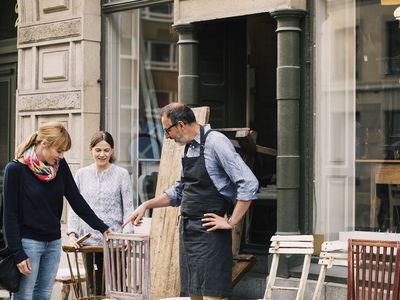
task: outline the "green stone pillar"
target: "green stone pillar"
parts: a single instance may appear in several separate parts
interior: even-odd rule
[[[277,51],[278,55],[277,68],[277,153],[277,234],[299,234],[299,205],[300,171],[299,138],[299,117],[300,83],[301,70],[300,61],[300,51],[301,33],[300,22],[306,11],[295,9],[283,9],[271,12],[271,16],[277,20]]]
[[[178,101],[192,106],[199,106],[198,87],[199,76],[198,73],[198,42],[194,26],[189,24],[187,25],[180,25],[174,26],[179,35],[178,47],[179,49],[179,65],[178,88]]]

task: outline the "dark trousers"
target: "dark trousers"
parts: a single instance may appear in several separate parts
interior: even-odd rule
[[[104,288],[103,271],[103,253],[87,253],[85,256],[85,261],[87,273],[87,277],[89,286],[88,287],[91,295],[104,295],[104,291],[103,286]]]

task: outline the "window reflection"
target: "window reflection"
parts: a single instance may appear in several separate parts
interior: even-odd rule
[[[361,230],[400,232],[400,163],[399,157],[400,141],[400,77],[400,34],[399,23],[393,17],[394,6],[382,6],[380,1],[367,1],[357,0],[356,39],[356,76],[357,80],[356,99],[356,229]]]
[[[171,29],[173,18],[173,4],[159,4],[143,8],[107,14],[106,69],[106,127],[114,136],[117,142],[116,151],[117,163],[127,168],[132,175],[133,183],[137,188],[139,203],[154,195],[162,143],[164,137],[159,115],[159,108],[177,99],[177,87],[178,67],[176,43],[178,39],[176,32]]]

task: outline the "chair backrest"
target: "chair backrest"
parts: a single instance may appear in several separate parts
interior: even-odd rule
[[[348,300],[371,299],[399,300],[399,281],[400,263],[399,242],[393,241],[361,240],[349,239],[348,244]]]
[[[321,249],[319,261],[319,265],[325,265],[328,269],[335,265],[340,266],[347,267],[348,263],[348,244],[347,242],[336,240],[338,241],[327,241],[322,244]]]
[[[320,256],[318,264],[321,266],[319,275],[315,290],[313,296],[312,300],[319,300],[321,295],[322,290],[326,275],[327,270],[334,266],[347,267],[348,263],[348,256],[347,252],[348,250],[348,246],[347,242],[339,241],[327,241],[323,243],[322,242]]]
[[[120,234],[114,233],[109,235],[109,240],[104,243],[104,259],[106,290],[106,295],[111,298],[116,299],[137,299],[150,300],[151,296],[150,275],[149,235],[131,234]]]
[[[85,256],[88,255],[92,256],[91,261],[96,264],[95,254],[103,252],[103,246],[83,246],[78,249],[68,245],[61,246],[67,257],[68,266],[70,274],[70,281],[72,285],[74,291],[75,299],[94,299],[97,297],[91,297],[93,296],[92,292],[96,291],[97,286],[101,284],[100,290],[104,290],[104,279],[100,282],[96,282],[96,276],[93,276],[93,282],[92,291],[89,290],[88,275],[87,277],[88,271],[87,267],[84,262],[86,258]],[[86,282],[86,294],[84,291],[82,284],[84,282]],[[94,265],[93,272],[97,269]],[[100,296],[96,298],[102,298]]]
[[[282,235],[275,235],[270,238],[271,242],[269,250],[269,253],[272,254],[313,254],[314,249],[313,246],[313,235],[292,235],[288,236]]]

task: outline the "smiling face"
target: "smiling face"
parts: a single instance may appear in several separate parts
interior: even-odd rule
[[[113,154],[113,149],[110,144],[105,141],[100,141],[100,142],[96,144],[92,149],[91,147],[91,153],[94,160],[98,168],[103,169],[107,168],[110,164],[110,160]]]

